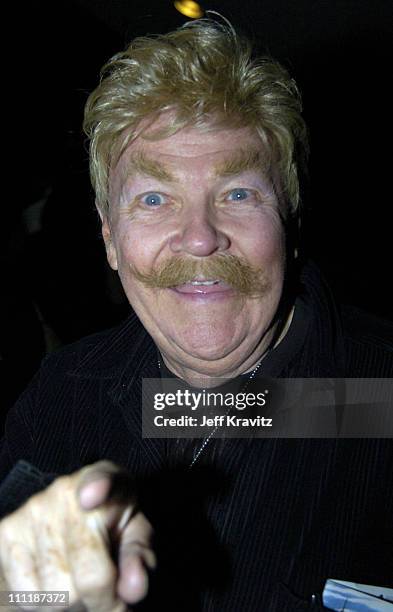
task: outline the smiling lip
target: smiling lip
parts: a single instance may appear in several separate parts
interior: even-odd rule
[[[214,284],[193,284],[193,282],[188,282],[171,289],[176,293],[191,297],[205,297],[212,296],[220,297],[233,292],[232,287],[222,281],[215,281]]]

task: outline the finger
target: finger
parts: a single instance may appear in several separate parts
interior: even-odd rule
[[[40,590],[49,591],[67,591],[70,604],[77,601],[78,596],[71,575],[66,552],[65,541],[66,537],[64,516],[61,508],[56,516],[48,514],[42,517],[42,507],[55,507],[58,499],[64,496],[64,481],[59,479],[52,484],[46,491],[32,498],[29,506],[31,519],[29,523],[35,539],[34,547],[36,558],[36,569],[39,579]],[[40,525],[37,530],[36,525]]]
[[[101,509],[105,512],[104,527],[103,532],[110,531],[114,543],[123,526],[136,511],[136,484],[133,478],[125,471],[108,461],[101,461],[86,468],[76,475],[79,504],[82,510]]]
[[[88,466],[78,472],[75,476],[77,480],[77,486],[80,504],[83,509],[91,509],[103,503],[107,498],[112,488],[112,483],[113,477],[121,471],[119,467],[109,461],[101,461]]]
[[[124,559],[122,572],[118,584],[117,589],[120,599],[130,604],[136,604],[145,598],[148,592],[149,580],[147,569],[141,557],[137,554],[131,554]]]
[[[93,509],[105,502],[109,494],[111,487],[111,477],[107,476],[97,477],[97,479],[82,485],[79,491],[79,499],[82,509],[87,510]]]
[[[109,554],[108,532],[105,523],[108,512],[105,505],[96,510],[82,511],[76,492],[83,476],[91,485],[97,477],[110,479],[110,473],[118,469],[111,465],[89,467],[73,475],[59,478],[51,488],[45,492],[45,499],[50,505],[55,506],[55,498],[63,500],[61,504],[56,505],[61,508],[56,523],[48,534],[48,541],[53,543],[53,547],[41,546],[38,554],[50,557],[50,568],[41,570],[46,580],[50,581],[52,568],[55,566],[56,575],[59,580],[62,573],[68,574],[71,605],[83,604],[87,610],[98,612],[123,612],[125,607],[116,594],[117,570]],[[42,509],[43,505],[38,503],[37,507]]]
[[[17,518],[16,514],[12,514],[1,521],[0,528],[0,557],[1,573],[4,581],[6,582],[8,590],[39,590],[39,577],[37,572],[35,555],[33,553],[33,540],[32,533],[26,528],[26,524],[21,525]]]
[[[67,557],[72,579],[78,594],[78,598],[85,606],[89,610],[96,612],[122,612],[126,610],[126,606],[117,595],[116,588],[118,573],[109,553],[109,547],[107,542],[105,522],[105,509],[93,510],[80,514],[80,519],[77,524],[69,525],[69,534],[66,541]],[[78,505],[76,495],[73,502]]]
[[[118,579],[118,571],[110,555],[113,543],[118,539],[118,535],[133,513],[135,505],[129,502],[134,490],[134,486],[128,474],[109,461],[102,461],[87,467],[75,475],[77,494],[74,499],[76,505],[86,511],[81,513],[83,529],[73,528],[67,541],[67,553],[73,581],[80,598],[88,609],[97,612],[103,612],[126,609],[124,602],[119,598],[116,587]]]
[[[146,517],[143,514],[139,513],[129,521],[121,536],[119,550],[119,570],[120,574],[117,589],[121,599],[130,603],[136,603],[142,600],[148,592],[149,578],[147,569],[154,569],[156,565],[156,558],[151,548],[152,528]]]

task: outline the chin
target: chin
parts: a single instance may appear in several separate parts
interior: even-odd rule
[[[180,336],[176,334],[175,342],[186,354],[195,358],[208,361],[214,361],[224,358],[239,346],[241,339],[236,338],[233,329],[224,328],[221,332],[208,326],[204,328],[198,325]]]

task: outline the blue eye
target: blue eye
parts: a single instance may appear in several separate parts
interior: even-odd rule
[[[156,193],[152,192],[154,193],[149,193],[143,196],[142,198],[142,202],[148,206],[153,207],[155,207],[159,206],[164,203],[164,199],[161,194]]]
[[[247,199],[250,195],[250,191],[246,189],[242,188],[236,188],[231,191],[228,195],[228,199],[232,200],[233,201],[241,201]]]

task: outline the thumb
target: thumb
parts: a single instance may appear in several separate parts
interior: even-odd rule
[[[136,486],[134,480],[126,471],[109,461],[103,460],[88,466],[80,470],[77,474],[78,479],[77,486],[77,491],[80,505],[82,509],[87,510],[94,509],[105,502],[130,503],[135,504],[136,498]]]

